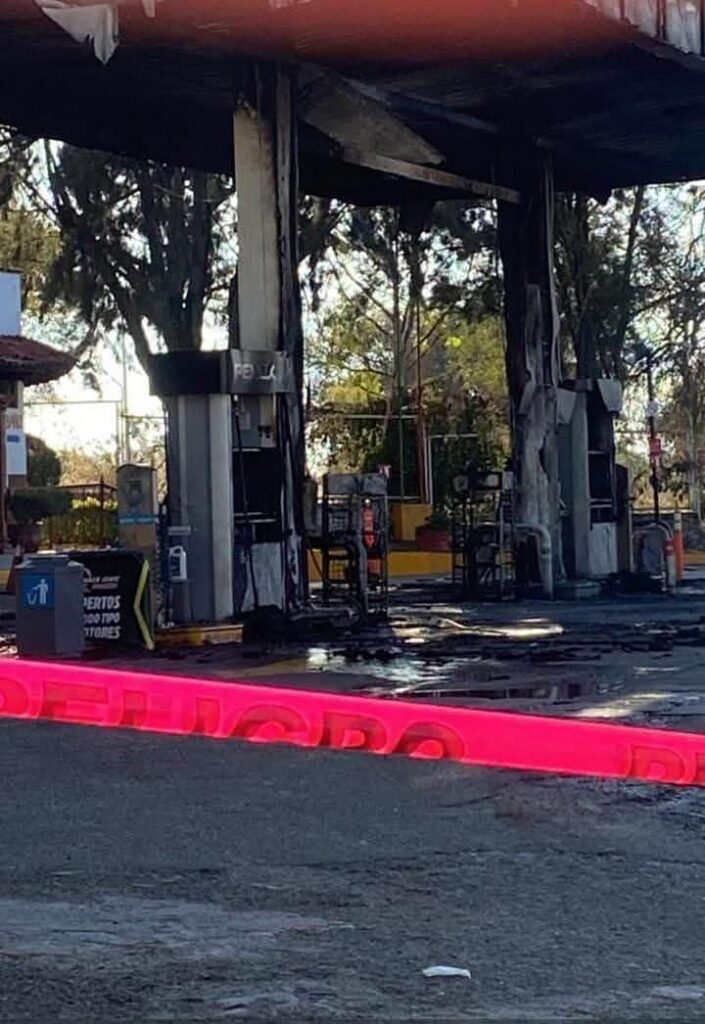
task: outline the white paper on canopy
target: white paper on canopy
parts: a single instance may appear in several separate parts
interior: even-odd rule
[[[107,3],[78,6],[59,0],[35,0],[43,12],[70,35],[79,43],[91,42],[93,46],[95,54],[103,64],[107,64],[113,55],[118,45],[118,19],[117,8]]]
[[[107,64],[115,52],[119,42],[118,23],[118,7],[122,0],[114,0],[108,3],[93,3],[88,0],[34,0],[40,9],[79,43],[91,42],[93,46],[95,54],[103,64]],[[156,5],[162,0],[140,0],[147,17],[156,17]]]

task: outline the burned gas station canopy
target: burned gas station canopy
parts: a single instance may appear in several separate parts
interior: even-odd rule
[[[557,188],[577,187],[599,196],[617,186],[705,177],[705,71],[702,0],[305,0],[118,0],[89,6],[111,16],[107,28],[119,42],[99,62],[90,46],[79,46],[66,29],[73,9],[87,6],[84,0],[3,0],[0,10],[0,122],[80,145],[217,171],[232,173],[232,114],[244,68],[252,56],[281,60],[297,66],[301,187],[314,194],[333,195],[361,203],[408,202],[427,197],[493,195],[511,201],[522,174],[524,152],[536,144],[552,152]]]
[[[20,381],[29,386],[50,382],[59,378],[70,371],[74,364],[73,359],[66,353],[61,352],[45,344],[25,337],[0,335],[0,381]]]

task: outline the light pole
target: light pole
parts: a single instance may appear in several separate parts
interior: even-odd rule
[[[650,479],[653,495],[654,519],[657,524],[660,520],[660,513],[658,464],[660,456],[660,444],[656,428],[656,422],[657,404],[655,396],[652,367],[653,353],[649,346],[643,342],[639,342],[634,351],[638,359],[644,359],[646,367],[648,401],[647,410],[647,420],[649,431],[649,454],[651,469]]]
[[[124,444],[124,454],[126,464],[130,464],[132,455],[131,450],[129,405],[128,392],[128,381],[127,350],[124,332],[121,336],[122,387]]]
[[[651,482],[653,493],[654,515],[655,523],[660,521],[659,494],[658,459],[658,445],[656,427],[656,404],[652,371],[652,352],[647,349],[646,363],[647,371],[647,383],[649,403],[648,411],[651,469]]]

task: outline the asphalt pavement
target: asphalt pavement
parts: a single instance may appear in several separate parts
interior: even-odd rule
[[[705,792],[542,777],[396,759],[19,722],[0,725],[0,821],[0,1018],[4,1021],[311,1021],[697,1021],[705,1016],[705,977],[701,952],[705,938]],[[425,978],[430,965],[469,969],[473,978]]]
[[[327,1022],[586,1022],[699,1021],[705,1020],[705,791],[484,770],[460,765],[39,723],[3,721],[0,732],[0,1021],[56,1024],[246,1021]],[[116,667],[238,678],[452,702],[705,731],[705,594],[696,588],[675,598],[491,607],[397,605],[389,629],[323,645],[278,651],[165,652],[155,660],[112,660]],[[471,977],[425,977],[424,969],[441,966],[470,971]]]

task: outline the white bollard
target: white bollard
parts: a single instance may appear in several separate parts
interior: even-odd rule
[[[675,511],[674,516],[673,541],[674,545],[675,566],[676,578],[678,584],[683,583],[684,573],[684,540],[682,526],[682,515],[680,511]]]
[[[664,542],[664,552],[666,579],[666,586],[668,590],[675,590],[677,584],[676,573],[676,560],[674,543],[672,538],[668,537]]]

